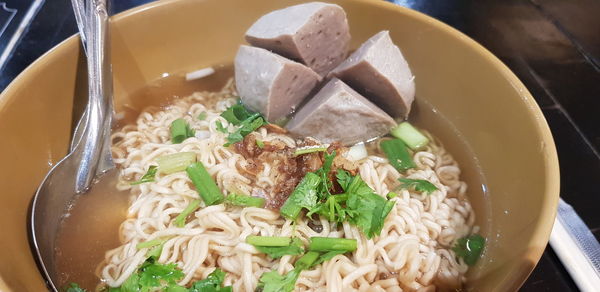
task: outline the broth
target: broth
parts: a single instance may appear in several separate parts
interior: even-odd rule
[[[57,240],[57,269],[60,275],[60,284],[63,286],[71,282],[77,282],[82,287],[92,291],[99,282],[94,270],[104,259],[105,252],[120,245],[118,234],[120,225],[126,217],[129,200],[129,192],[117,192],[114,186],[117,180],[117,170],[109,176],[104,177],[99,184],[94,185],[91,192],[77,198],[61,227]],[[476,215],[476,224],[481,228],[479,233],[487,237],[490,224],[489,213],[490,208],[485,180],[476,157],[458,130],[428,102],[417,98],[413,107],[410,120],[415,125],[428,131],[441,141],[445,147],[459,163],[462,171],[461,179],[468,184],[468,196]],[[186,81],[183,74],[172,75],[155,81],[125,99],[123,104],[117,105],[118,119],[118,127],[134,123],[142,110],[150,106],[164,107],[176,98],[189,95],[196,91],[218,91],[233,75],[233,66],[224,66],[217,68],[215,74],[198,80]]]

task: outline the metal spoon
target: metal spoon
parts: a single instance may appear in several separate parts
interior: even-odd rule
[[[73,140],[71,152],[50,170],[34,196],[31,212],[31,226],[33,246],[43,272],[48,282],[48,287],[57,292],[58,278],[55,257],[55,241],[61,220],[68,209],[75,196],[88,190],[94,179],[114,167],[110,151],[110,135],[113,109],[112,104],[112,75],[110,69],[110,59],[108,41],[108,14],[106,8],[106,0],[72,0],[83,43],[88,59],[89,96],[87,108],[76,130]]]

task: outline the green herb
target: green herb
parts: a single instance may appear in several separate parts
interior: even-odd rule
[[[409,189],[413,189],[418,192],[428,193],[432,193],[434,191],[438,190],[438,189],[435,185],[430,182],[426,180],[419,179],[399,178],[398,180],[402,183],[399,188]]]
[[[176,286],[178,281],[184,277],[184,273],[179,269],[177,268],[176,264],[163,264],[157,263],[155,257],[149,257],[136,272],[131,275],[120,287],[108,289],[111,292],[122,292],[153,291],[159,289],[166,290],[170,287]]]
[[[227,120],[229,122],[234,125],[238,125],[242,123],[242,122],[250,117],[253,113],[247,110],[244,106],[239,103],[235,104],[235,105],[231,106],[221,113],[221,116]]]
[[[298,216],[302,208],[311,209],[315,208],[317,205],[317,188],[321,182],[321,178],[317,174],[309,172],[305,176],[297,186],[280,209],[280,214],[291,220],[295,220]]]
[[[217,120],[215,123],[216,126],[216,130],[222,133],[227,134],[228,132],[228,131],[223,125],[220,120]]]
[[[206,277],[206,279],[197,281],[186,291],[193,292],[232,292],[232,286],[222,287],[225,276],[225,272],[218,268]]]
[[[196,153],[192,152],[180,152],[177,153],[166,155],[159,157],[156,160],[158,164],[158,170],[162,173],[169,174],[177,172],[183,171],[190,165],[196,161],[197,157]]]
[[[130,185],[136,185],[149,182],[153,182],[155,181],[155,177],[157,170],[157,166],[153,165],[150,165],[146,173],[140,178],[140,180],[133,182],[130,183]]]
[[[200,196],[203,200],[207,206],[218,204],[224,201],[224,197],[217,185],[210,175],[201,162],[195,162],[190,165],[186,168],[186,172],[196,188]]]
[[[153,247],[164,243],[165,241],[166,243],[166,239],[162,239],[158,238],[159,239],[156,239],[139,243],[136,246],[137,249],[140,249]]]
[[[200,204],[200,200],[192,200],[186,207],[174,220],[174,224],[176,227],[183,228],[185,225],[185,221],[187,217],[197,209],[198,209]]]
[[[63,290],[66,292],[86,292],[88,291],[82,288],[76,283],[71,283]]]
[[[405,144],[401,140],[397,139],[393,139],[389,140],[381,141],[380,145],[383,151],[386,155],[391,165],[399,171],[402,172],[408,169],[416,167]]]
[[[197,117],[198,120],[205,120],[207,117],[207,113],[205,112],[201,112]]]
[[[390,199],[394,198],[398,196],[398,194],[394,192],[390,192],[385,196],[389,199]]]
[[[467,265],[471,266],[475,264],[480,257],[484,248],[485,244],[485,239],[481,235],[477,234],[472,234],[472,235],[458,239],[455,245],[452,249],[458,257],[462,258]]]
[[[151,257],[158,258],[161,254],[166,240],[165,240],[161,243],[151,248],[146,254],[147,257]]]
[[[387,215],[391,209],[389,203],[392,207],[394,202],[389,202],[385,199],[377,194],[357,175],[348,186],[346,193],[348,193],[348,199],[346,203],[347,208],[351,210],[349,221],[360,228],[363,232],[369,238],[379,235],[383,227],[383,223]]]
[[[320,255],[320,256],[313,264],[313,266],[320,264],[326,261],[330,260],[337,255],[346,253],[348,251],[340,250],[332,250],[334,251],[329,251]]]
[[[235,143],[242,141],[245,136],[266,124],[265,120],[259,113],[255,113],[240,123],[238,128],[233,132],[229,134],[227,138],[227,143],[223,146],[229,146]]]
[[[341,169],[337,171],[336,176],[337,181],[344,191],[346,191],[353,178],[348,171]]]
[[[181,143],[186,139],[192,137],[194,137],[195,133],[195,132],[184,119],[177,119],[172,122],[170,126],[171,140],[173,144],[177,144]]]
[[[298,278],[301,271],[300,269],[295,269],[282,276],[276,271],[267,272],[262,274],[259,281],[257,288],[262,290],[262,292],[290,292],[294,290],[295,284]]]
[[[232,205],[236,206],[247,207],[256,207],[260,208],[264,207],[264,206],[266,202],[264,198],[248,196],[248,195],[229,194],[229,195],[225,197],[225,202]]]
[[[331,195],[330,190],[333,185],[331,180],[329,176],[330,170],[331,172],[331,167],[336,156],[336,152],[335,150],[330,153],[324,152],[324,160],[323,164],[321,168],[315,171],[315,174],[320,175],[321,181],[317,188],[318,194],[319,199],[323,200],[324,199]]]
[[[354,239],[339,238],[323,237],[311,237],[310,239],[309,250],[312,251],[326,252],[333,251],[339,251],[350,252],[356,250],[357,246],[357,241]]]
[[[298,148],[296,149],[293,155],[296,156],[317,152],[323,152],[327,151],[328,147],[329,146],[306,146],[308,147],[304,147]]]
[[[310,268],[315,265],[315,264],[318,260],[320,256],[319,252],[314,251],[310,251],[306,253],[296,261],[294,265],[295,267],[303,270],[306,269]]]
[[[289,246],[293,240],[289,237],[285,237],[265,236],[248,236],[246,239],[246,243],[251,244],[255,246],[278,247],[282,247]]]
[[[256,139],[255,142],[258,148],[259,147],[261,149],[263,149],[265,145],[264,142],[258,139]]]
[[[391,130],[391,135],[402,140],[407,145],[414,150],[419,150],[425,146],[429,143],[429,139],[425,136],[408,122],[403,122]]]
[[[285,255],[301,255],[304,251],[301,239],[296,238],[292,238],[290,244],[287,246],[265,246],[255,245],[255,248],[260,252],[266,254],[273,259],[277,259]]]

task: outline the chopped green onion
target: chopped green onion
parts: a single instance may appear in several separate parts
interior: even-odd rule
[[[140,249],[153,247],[161,244],[167,241],[165,240],[167,239],[163,239],[157,238],[159,239],[156,239],[139,243],[136,246],[137,249]]]
[[[317,188],[321,182],[321,178],[315,173],[309,172],[305,176],[296,187],[280,209],[280,214],[291,220],[295,220],[298,216],[302,208],[313,209],[317,204]]]
[[[331,251],[344,251],[348,252],[356,250],[357,246],[357,241],[354,239],[339,238],[321,237],[310,237],[309,251],[325,251],[323,252]]]
[[[283,237],[261,236],[249,236],[247,237],[246,238],[246,243],[251,244],[256,246],[277,247],[289,246],[292,240],[290,237]]]
[[[210,175],[201,162],[195,162],[190,165],[185,169],[189,177],[192,181],[204,202],[207,206],[218,204],[224,201],[224,197],[217,185]]]
[[[255,142],[258,148],[259,147],[261,149],[263,149],[265,145],[263,141],[258,139],[256,139]]]
[[[189,124],[183,119],[176,119],[171,123],[170,128],[171,136],[171,140],[173,144],[177,144],[181,143],[186,139],[195,135],[195,131],[194,130],[190,128]]]
[[[148,250],[147,254],[146,252],[146,257],[153,257],[158,258],[161,254],[166,240],[160,244],[155,246]]]
[[[243,121],[249,118],[252,114],[252,112],[248,111],[242,104],[238,103],[231,106],[221,113],[221,116],[227,120],[229,122],[234,125],[238,125],[242,123],[242,121]]]
[[[397,139],[393,139],[389,140],[381,141],[380,145],[383,151],[386,155],[391,165],[399,171],[402,172],[408,169],[416,167],[408,150],[405,144],[401,140]]]
[[[262,208],[265,204],[265,199],[263,198],[249,196],[247,195],[229,194],[229,195],[225,197],[225,202],[230,204],[232,205],[246,207],[255,207]]]
[[[470,266],[474,265],[480,257],[483,251],[485,244],[485,238],[478,234],[472,234],[472,235],[458,239],[455,245],[452,249],[458,257],[462,257],[466,264]]]
[[[196,161],[196,153],[192,152],[181,152],[158,157],[156,160],[158,164],[158,170],[162,173],[169,174],[185,170],[188,166]]]
[[[317,152],[322,152],[327,151],[328,147],[327,145],[320,145],[318,146],[310,146],[298,148],[295,150],[294,155],[295,156]]]
[[[270,258],[275,259],[280,258],[285,255],[299,255],[304,253],[303,245],[301,240],[296,237],[292,238],[290,244],[285,246],[266,246],[254,245],[259,252],[267,254]]]
[[[304,270],[309,268],[316,262],[320,255],[318,252],[314,251],[309,251],[297,260],[294,265],[295,267],[296,268]]]
[[[198,117],[198,120],[205,120],[207,118],[207,114],[206,112],[202,112],[198,115],[197,119]]]
[[[157,166],[153,165],[150,165],[146,173],[140,178],[140,180],[133,182],[130,183],[130,185],[137,185],[142,183],[153,182],[155,181],[155,177],[157,170]]]
[[[228,131],[223,125],[220,120],[218,120],[215,122],[216,128],[216,130],[222,133],[223,133],[227,134],[228,132]]]
[[[185,219],[192,213],[197,209],[198,209],[200,204],[200,200],[192,200],[188,205],[174,220],[174,225],[177,227],[181,228],[185,226]]]
[[[415,150],[419,150],[425,146],[429,143],[429,139],[425,136],[408,122],[403,122],[398,125],[391,130],[391,135],[404,141],[411,149]]]
[[[426,180],[419,179],[399,178],[398,180],[402,183],[399,188],[409,189],[413,189],[416,191],[426,193],[431,193],[434,191],[438,190],[438,189],[435,185],[430,182]]]

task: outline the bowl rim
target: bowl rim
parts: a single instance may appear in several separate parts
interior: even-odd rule
[[[542,152],[545,169],[544,174],[546,179],[544,187],[545,195],[543,203],[540,207],[540,218],[553,218],[546,220],[537,220],[532,238],[527,247],[527,253],[529,258],[538,262],[547,246],[556,215],[560,192],[560,174],[558,156],[552,133],[546,119],[537,103],[529,91],[514,73],[497,57],[479,43],[460,31],[441,21],[418,11],[385,1],[367,0],[348,0],[353,2],[364,3],[388,10],[392,10],[425,23],[448,34],[469,47],[500,71],[500,73],[520,95],[521,99],[534,119],[535,128],[540,135],[544,146]],[[65,53],[68,48],[73,45],[81,46],[78,32],[57,44],[39,57],[18,74],[0,94],[0,113],[2,113],[16,95],[13,93],[21,87],[28,76],[37,71],[56,55]],[[114,22],[151,9],[158,9],[163,6],[178,2],[184,2],[189,0],[163,0],[148,3],[132,8],[111,16],[110,22]],[[513,287],[519,289],[534,269],[525,273],[516,274],[512,277],[507,277],[502,280],[506,287]],[[10,291],[6,283],[0,274],[0,288]]]

